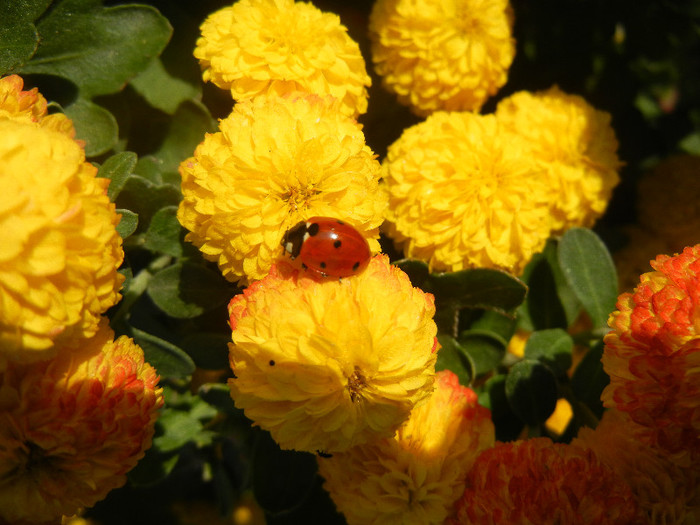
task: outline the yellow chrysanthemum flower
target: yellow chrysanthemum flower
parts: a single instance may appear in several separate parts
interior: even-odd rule
[[[525,441],[517,441],[500,444],[481,453],[468,474],[464,496],[458,501],[456,516],[448,521],[448,525],[564,524],[589,525],[641,525],[641,515],[630,488],[618,474],[604,464],[590,451],[577,446],[555,443],[547,438],[535,438]]]
[[[12,359],[29,360],[51,356],[54,343],[73,337],[89,337],[95,333],[101,314],[117,302],[123,277],[116,272],[123,258],[121,239],[114,228],[120,219],[105,193],[109,180],[96,178],[96,168],[85,161],[84,153],[78,144],[63,133],[40,127],[36,124],[5,120],[0,122],[0,258],[0,354]]]
[[[379,252],[378,231],[386,201],[378,186],[381,168],[373,153],[365,143],[364,136],[356,122],[341,115],[330,100],[313,95],[297,95],[284,97],[260,97],[236,105],[231,115],[220,123],[220,132],[208,135],[195,151],[195,157],[181,163],[183,201],[178,209],[178,218],[183,226],[191,231],[186,238],[199,247],[206,259],[216,261],[227,279],[243,283],[264,277],[272,264],[282,253],[281,240],[286,231],[297,223],[313,216],[336,217],[350,222],[368,239],[372,252]]]
[[[660,163],[648,174],[639,181],[637,211],[640,224],[658,237],[664,239],[669,245],[668,253],[680,252],[685,247],[700,243],[700,156],[688,155],[678,155],[666,159]]]
[[[233,339],[230,349],[230,364],[236,376],[228,381],[235,404],[256,424],[268,431],[283,449],[337,452],[371,440],[391,436],[408,417],[413,407],[432,392],[437,344],[433,297],[412,286],[407,276],[389,263],[387,256],[380,255],[373,258],[363,272],[351,278],[321,282],[300,273],[284,262],[272,269],[267,277],[254,283],[231,301],[229,308]]]
[[[550,231],[549,212],[550,193],[545,181],[524,152],[524,146],[517,137],[504,133],[494,115],[477,115],[466,112],[437,112],[423,122],[408,128],[396,142],[390,146],[383,167],[385,187],[389,197],[387,233],[402,246],[406,255],[427,261],[433,270],[452,271],[476,267],[496,268],[519,273],[534,254],[543,248]]]
[[[621,476],[631,488],[636,500],[646,517],[648,525],[682,525],[689,522],[685,521],[689,514],[697,490],[700,486],[700,471],[696,468],[682,468],[674,463],[659,450],[644,443],[637,437],[636,432],[644,433],[644,429],[636,424],[625,413],[612,409],[606,411],[595,430],[588,428],[581,429],[573,444],[585,448],[591,449],[601,461]]]
[[[37,123],[42,127],[49,128],[64,133],[72,138],[75,133],[72,121],[62,114],[56,114],[48,115],[47,101],[35,88],[23,92],[23,79],[17,75],[11,75],[0,79],[0,120],[11,120],[28,123],[32,122]]]
[[[371,83],[358,44],[350,38],[337,15],[320,11],[310,3],[287,0],[241,0],[210,15],[201,27],[201,35],[194,53],[203,70],[203,78],[224,89],[230,89],[235,101],[247,100],[262,94],[283,94],[299,91],[325,96],[330,94],[340,102],[339,109],[345,115],[354,117],[367,111],[367,88]]]
[[[0,521],[20,525],[59,521],[62,515],[72,515],[80,508],[93,505],[110,491],[126,483],[126,473],[135,466],[151,443],[157,411],[163,402],[162,390],[157,387],[156,371],[144,361],[142,350],[125,336],[113,340],[114,335],[105,318],[92,339],[74,340],[69,348],[61,348],[54,359],[26,365],[10,363],[5,371],[0,374]]]
[[[618,141],[610,124],[611,118],[609,113],[597,110],[590,105],[581,97],[564,93],[555,86],[545,91],[535,93],[519,92],[501,101],[495,113],[498,120],[506,129],[524,138],[528,147],[524,154],[530,156],[545,174],[549,187],[554,233],[560,233],[573,226],[590,227],[605,211],[613,189],[619,182],[618,170],[622,166],[617,155]]]
[[[349,524],[382,525],[413,523],[442,525],[451,512],[454,503],[463,494],[466,475],[479,453],[494,444],[494,427],[490,417],[490,411],[478,405],[476,393],[460,385],[455,374],[446,370],[436,374],[436,389],[428,401],[415,408],[409,419],[396,433],[394,437],[354,447],[343,453],[335,454],[330,458],[319,458],[319,472],[326,480],[324,486],[340,511],[344,514]]]
[[[398,100],[419,115],[426,115],[437,110],[479,110],[486,100],[505,84],[508,70],[515,54],[515,44],[512,34],[513,15],[508,0],[376,0],[370,18],[369,31],[372,42],[372,59],[385,87],[398,95]]]

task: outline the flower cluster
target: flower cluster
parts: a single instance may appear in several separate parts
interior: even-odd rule
[[[606,112],[595,109],[579,96],[566,94],[555,86],[545,91],[532,93],[523,91],[514,94],[499,102],[495,115],[506,129],[524,138],[527,145],[526,155],[532,159],[546,179],[550,194],[553,234],[561,233],[573,226],[590,227],[605,211],[613,189],[619,182],[618,170],[622,166],[617,156],[618,141],[610,124],[611,116]]]
[[[386,200],[378,188],[381,167],[366,143],[358,123],[339,114],[334,100],[313,95],[295,94],[283,97],[263,96],[237,104],[229,117],[220,122],[220,132],[208,135],[196,150],[194,156],[181,164],[183,200],[178,211],[178,218],[183,226],[191,231],[186,238],[199,247],[205,258],[216,261],[227,279],[244,283],[265,277],[272,263],[282,255],[281,241],[284,233],[298,222],[314,216],[340,217],[346,219],[368,238],[373,253],[380,249],[376,239]]]
[[[533,254],[542,249],[548,237],[574,226],[590,226],[604,211],[618,178],[617,142],[607,113],[596,110],[579,97],[565,94],[556,87],[540,93],[519,92],[503,100],[494,115],[479,115],[463,112],[436,112],[422,122],[406,130],[389,149],[383,168],[384,187],[389,196],[387,233],[403,248],[406,255],[427,261],[433,269],[448,271],[477,267],[499,268],[519,274]]]
[[[45,100],[37,93],[5,92],[4,118],[0,118],[0,229],[3,239],[0,248],[0,294],[3,298],[3,307],[0,311],[0,354],[5,358],[27,361],[52,355],[55,342],[75,337],[89,337],[95,333],[100,315],[117,302],[123,277],[116,272],[123,259],[121,240],[114,228],[120,219],[105,193],[109,180],[96,178],[96,168],[86,161],[83,148],[64,131],[73,127],[60,125],[63,119],[45,117]],[[3,80],[0,85],[21,87],[21,82]]]
[[[5,371],[0,374],[0,521],[16,524],[31,524],[58,519],[62,514],[71,515],[82,507],[93,505],[110,491],[126,482],[126,472],[133,468],[151,443],[157,410],[163,402],[161,389],[156,388],[157,378],[154,368],[144,362],[142,350],[125,336],[116,339],[104,320],[94,338],[71,341],[73,346],[61,348],[56,357],[50,360],[24,365],[10,363]]]
[[[36,90],[22,91],[23,81],[15,75],[0,80],[0,304],[0,522],[24,525],[56,521],[104,498],[109,491],[126,483],[126,472],[133,468],[151,442],[157,410],[163,403],[154,368],[144,362],[143,351],[125,336],[117,339],[102,314],[119,300],[123,277],[116,272],[123,258],[122,243],[115,226],[120,220],[106,194],[108,180],[96,177],[97,169],[86,161],[81,141],[74,140],[73,123],[63,115],[47,115],[47,102]]]
[[[416,407],[409,418],[397,431],[393,437],[354,447],[343,453],[335,454],[330,458],[319,458],[319,472],[325,479],[325,487],[350,524],[415,522],[425,524],[442,524],[451,513],[454,503],[464,491],[464,480],[478,454],[494,444],[494,429],[490,417],[490,411],[478,405],[475,392],[460,385],[456,375],[446,370],[436,374],[436,389],[427,402]]]
[[[361,274],[348,279],[328,281],[316,280],[283,263],[273,267],[268,276],[252,284],[241,294],[234,297],[229,306],[233,343],[230,347],[230,360],[235,376],[229,383],[235,403],[252,420],[270,433],[282,448],[310,451],[338,452],[367,441],[392,435],[408,416],[413,407],[432,392],[436,346],[433,297],[412,286],[406,275],[388,262],[386,256],[376,256]]]
[[[698,332],[700,305],[700,245],[695,245],[674,256],[659,255],[651,264],[655,271],[643,274],[633,292],[620,295],[615,312],[610,317],[609,324],[612,330],[606,337],[603,364],[611,382],[601,395],[605,405],[627,413],[634,422],[646,429],[648,443],[675,455],[686,456],[694,463],[700,461],[700,338]]]
[[[601,461],[619,474],[630,487],[638,504],[649,524],[656,525],[685,523],[691,506],[697,503],[693,501],[700,486],[700,473],[695,467],[684,467],[676,464],[660,450],[644,442],[643,437],[645,430],[629,418],[627,414],[611,408],[605,414],[594,430],[587,428],[581,429],[573,444],[592,450]]]
[[[495,93],[506,82],[508,69],[515,55],[515,43],[512,37],[513,13],[508,0],[467,0],[448,2],[437,0],[376,0],[370,17],[369,30],[372,43],[372,59],[385,87],[398,95],[398,100],[420,115],[427,115],[436,110],[460,111],[465,110],[478,111],[487,99]]]
[[[287,0],[241,0],[210,15],[201,27],[201,35],[194,53],[203,70],[203,79],[230,91],[236,101],[248,100],[263,94],[282,95],[297,91],[333,97],[339,101],[339,112],[353,118],[367,110],[367,88],[371,83],[358,44],[352,40],[336,15],[320,11],[310,3]]]
[[[457,504],[456,516],[448,522],[454,525],[467,523],[471,525],[489,524],[538,523],[634,525],[640,523],[640,512],[629,487],[620,476],[604,464],[590,451],[574,445],[556,444],[547,438],[536,438],[528,440],[500,444],[481,453],[467,476],[465,493]]]
[[[519,273],[533,254],[542,249],[550,232],[548,207],[551,195],[544,178],[525,155],[525,144],[516,136],[506,135],[495,116],[453,112],[437,112],[425,121],[407,129],[389,149],[383,168],[383,178],[389,198],[387,213],[387,233],[402,246],[406,255],[428,261],[432,270],[453,271],[475,267],[499,268]]]

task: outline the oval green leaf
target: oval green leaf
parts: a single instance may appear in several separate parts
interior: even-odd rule
[[[108,188],[108,196],[113,203],[124,185],[128,176],[132,173],[138,159],[136,154],[128,151],[124,151],[111,156],[105,160],[98,170],[97,176],[110,179],[110,184]]]
[[[528,339],[525,347],[524,354],[525,358],[542,362],[548,366],[559,376],[564,376],[572,364],[572,352],[574,344],[573,340],[567,332],[558,328],[533,332]]]
[[[136,328],[131,327],[131,334],[138,345],[143,349],[146,361],[152,365],[161,377],[168,377],[183,378],[192,374],[196,366],[188,354],[173,344],[158,337]]]
[[[65,114],[73,121],[76,131],[76,138],[85,142],[85,153],[88,158],[105,153],[114,147],[118,139],[118,125],[114,116],[109,111],[81,97],[76,102],[65,108]]]
[[[596,328],[606,328],[609,314],[614,310],[618,293],[617,275],[614,263],[610,254],[601,239],[593,231],[583,228],[572,228],[564,234],[559,244],[558,251],[559,264],[569,285],[590,316]]]
[[[181,226],[176,216],[177,212],[177,206],[167,206],[157,211],[152,218],[144,237],[144,247],[154,252],[161,253],[175,257],[181,257],[183,250],[181,240],[184,234]]]
[[[437,302],[446,302],[454,305],[458,308],[479,308],[512,311],[522,303],[527,293],[527,287],[519,279],[503,271],[488,269],[470,269],[452,273],[432,274],[423,287],[424,290],[434,294]]]
[[[496,334],[487,332],[482,330],[469,330],[461,333],[458,339],[459,343],[469,358],[474,367],[473,374],[478,377],[495,369],[501,362],[505,353],[506,342]]]
[[[121,209],[117,209],[116,212],[121,215],[120,221],[117,226],[116,229],[121,238],[125,239],[134,233],[138,225],[138,215],[129,210]]]
[[[437,361],[435,367],[436,371],[447,369],[456,374],[461,385],[469,385],[474,375],[474,366],[469,357],[459,343],[452,337],[442,334],[438,334],[438,340],[441,346],[437,356]]]
[[[505,389],[509,404],[516,415],[527,425],[534,426],[544,423],[555,409],[558,393],[556,378],[549,368],[537,361],[525,359],[512,366],[506,378]]]
[[[232,297],[236,289],[219,274],[201,265],[185,262],[186,263],[172,265],[160,271],[153,276],[148,285],[147,292],[156,305],[164,312],[175,318],[192,318],[200,315],[219,306]]]

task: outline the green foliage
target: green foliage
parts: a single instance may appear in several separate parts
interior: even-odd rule
[[[130,485],[112,493],[89,513],[102,523],[176,523],[171,507],[173,502],[197,494],[214,501],[223,514],[229,512],[244,492],[252,490],[269,523],[345,523],[323,490],[313,455],[280,450],[267,433],[254,428],[232,401],[225,381],[230,375],[227,345],[231,337],[226,304],[240,290],[229,282],[186,241],[175,212],[181,199],[178,166],[231,109],[230,96],[209,86],[203,89],[198,64],[191,54],[201,21],[224,2],[153,1],[148,4],[104,5],[98,0],[20,0],[0,2],[0,74],[22,74],[26,88],[37,87],[50,102],[52,111],[63,111],[72,119],[90,161],[99,166],[98,176],[110,179],[108,195],[123,216],[117,230],[124,240],[125,260],[121,272],[126,276],[122,301],[108,313],[115,332],[133,337],[159,372],[167,400],[157,425],[153,446],[129,476]],[[607,246],[614,246],[616,229],[633,218],[630,190],[649,161],[679,150],[700,154],[700,82],[698,74],[700,8],[688,2],[567,2],[514,0],[517,53],[506,87],[483,109],[490,112],[498,99],[520,89],[545,89],[555,83],[611,113],[625,163],[623,182],[596,232],[576,228],[549,242],[518,278],[497,270],[475,269],[451,273],[431,273],[425,262],[393,258],[415,285],[435,296],[439,344],[437,369],[449,369],[478,393],[480,402],[491,410],[498,440],[513,440],[524,434],[568,438],[550,434],[545,423],[559,398],[567,398],[574,410],[571,432],[583,425],[593,426],[604,410],[599,397],[608,380],[601,363],[602,339],[617,296],[617,275]],[[368,143],[380,155],[416,118],[382,91],[375,77],[368,115],[361,117]],[[353,37],[367,50],[366,27],[352,21],[366,19],[372,2],[349,3],[330,0],[314,4],[341,14]],[[521,358],[506,350],[514,333],[530,334]],[[152,502],[153,514],[143,511],[143,499]],[[571,366],[580,353],[584,357],[572,373]]]

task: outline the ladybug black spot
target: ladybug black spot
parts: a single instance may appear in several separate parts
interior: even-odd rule
[[[335,221],[340,225],[344,225],[345,223],[343,221],[339,220]]]
[[[311,223],[307,228],[307,232],[309,236],[314,236],[318,234],[320,228],[318,223]]]
[[[275,362],[274,360],[270,360],[269,363],[270,366],[275,366]]]
[[[335,240],[333,244],[334,248],[336,249],[340,248],[342,244],[341,240]]]
[[[302,265],[301,265],[303,270],[307,270],[308,268],[306,264],[302,263]]]
[[[325,262],[321,262],[319,266],[320,266],[320,268],[324,269],[326,268],[326,264]]]
[[[360,264],[359,260],[358,262],[355,262],[352,268],[352,271],[357,271],[360,265]]]

